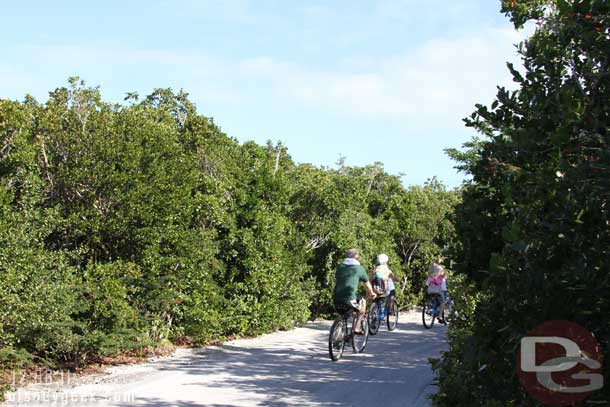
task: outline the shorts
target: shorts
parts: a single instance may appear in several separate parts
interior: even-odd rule
[[[334,302],[334,306],[336,310],[339,314],[344,314],[351,310],[359,311],[360,309],[360,304],[361,298],[357,297],[355,300]]]

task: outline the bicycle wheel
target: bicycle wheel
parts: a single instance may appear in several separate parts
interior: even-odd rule
[[[453,316],[454,316],[453,303],[451,299],[447,300],[444,309],[444,313],[443,317],[446,322],[448,323],[451,321]]]
[[[398,319],[398,313],[399,315],[398,308],[399,310],[398,304],[397,304],[395,299],[394,299],[388,309],[387,322],[387,326],[389,331],[393,331],[397,327]]]
[[[380,304],[378,301],[374,301],[371,306],[368,315],[368,323],[369,327],[368,327],[370,335],[376,335],[379,329],[380,324],[379,317],[379,312]]]
[[[434,314],[435,303],[435,299],[431,296],[426,296],[423,303],[422,312],[422,320],[423,324],[426,329],[430,329],[434,324],[436,317]]]
[[[442,306],[441,316],[442,320],[443,320],[445,325],[446,325],[450,322],[452,315],[452,305],[450,301],[446,301],[443,307]]]
[[[369,333],[368,319],[366,315],[361,318],[360,329],[362,333],[357,335],[354,331],[358,317],[358,313],[354,311],[352,318],[352,327],[351,331],[352,337],[352,346],[355,353],[362,353],[365,349],[367,344]]]
[[[343,317],[338,317],[334,322],[330,330],[329,337],[329,355],[332,361],[336,361],[340,359],[344,351],[345,345],[345,339],[347,335],[346,324]]]

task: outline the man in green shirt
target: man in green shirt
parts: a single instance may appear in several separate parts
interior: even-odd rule
[[[366,308],[366,302],[364,298],[358,298],[356,294],[359,282],[363,282],[367,290],[368,297],[374,299],[376,296],[369,281],[367,273],[363,266],[359,263],[360,255],[356,249],[349,249],[346,253],[346,257],[343,263],[338,266],[336,272],[336,282],[333,297],[334,304],[338,313],[343,314],[352,308],[359,311],[359,316],[356,324],[355,333],[361,333],[361,321],[364,315]]]

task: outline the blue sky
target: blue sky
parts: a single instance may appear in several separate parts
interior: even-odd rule
[[[213,118],[225,132],[241,141],[254,140],[263,144],[267,139],[284,142],[294,160],[332,167],[342,155],[349,165],[365,165],[379,160],[391,174],[404,173],[405,185],[421,184],[434,175],[451,187],[459,185],[464,177],[456,173],[442,149],[459,146],[475,134],[460,121],[474,110],[474,104],[492,102],[498,84],[512,86],[504,61],[517,61],[514,45],[526,34],[514,31],[508,20],[499,13],[500,0],[289,1],[239,0],[171,0],[82,2],[78,1],[26,1],[3,4],[0,32],[0,98],[22,99],[27,92],[44,101],[51,89],[65,85],[69,76],[78,75],[92,85],[100,85],[104,99],[119,102],[129,90],[145,95],[158,86],[189,91],[200,113]]]

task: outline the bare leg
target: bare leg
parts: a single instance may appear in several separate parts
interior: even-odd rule
[[[359,312],[358,316],[356,320],[356,325],[354,329],[354,332],[360,334],[358,333],[362,333],[361,326],[362,319],[364,316],[366,309],[366,301],[363,297],[360,302],[359,307]]]
[[[445,301],[445,297],[442,293],[439,297],[440,302],[439,313],[439,322],[440,322],[444,323],[444,319]]]

